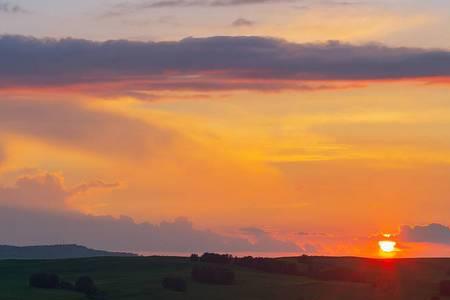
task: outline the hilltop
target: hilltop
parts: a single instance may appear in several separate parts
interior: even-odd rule
[[[118,256],[137,256],[133,253],[115,252],[91,249],[83,246],[72,244],[68,244],[66,245],[55,245],[33,246],[22,246],[24,247],[5,245],[0,245],[0,259],[59,259],[80,258],[95,257]]]

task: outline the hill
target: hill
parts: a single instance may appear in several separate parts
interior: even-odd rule
[[[73,282],[80,276],[88,275],[93,279],[100,290],[105,292],[105,300],[171,300],[184,299],[207,300],[341,300],[430,300],[439,294],[439,281],[449,277],[450,259],[413,259],[384,261],[358,258],[340,258],[312,257],[313,264],[321,268],[348,268],[365,274],[367,282],[351,282],[343,280],[324,280],[310,277],[275,274],[242,267],[234,264],[226,266],[234,271],[236,276],[235,283],[227,286],[202,284],[192,280],[191,273],[193,266],[202,262],[194,262],[187,258],[175,257],[99,257],[67,260],[28,260],[0,261],[0,299],[15,300],[27,299],[42,300],[87,300],[83,294],[62,290],[46,290],[30,288],[28,284],[28,277],[35,272],[46,272],[58,274],[62,280]],[[183,293],[166,290],[160,285],[165,276],[176,276],[186,279],[188,290]],[[303,265],[300,258],[279,258],[283,261]],[[450,300],[450,298],[440,297],[439,300]]]
[[[113,252],[91,249],[83,246],[75,245],[57,245],[35,246],[28,246],[20,247],[16,246],[0,245],[0,259],[57,259],[80,258],[93,257],[116,256],[136,256],[135,254],[118,252]]]

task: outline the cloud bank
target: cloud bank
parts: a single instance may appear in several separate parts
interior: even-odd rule
[[[128,217],[115,218],[110,216],[93,216],[74,212],[66,213],[54,213],[6,207],[0,207],[0,229],[1,243],[17,245],[50,244],[74,243],[96,248],[113,250],[169,252],[201,252],[205,251],[228,252],[270,252],[274,251],[285,252],[301,252],[300,248],[293,243],[280,241],[267,237],[263,240],[257,240],[251,243],[247,239],[222,235],[206,230],[199,230],[194,228],[191,222],[181,217],[172,222],[163,222],[159,224],[137,223]]]
[[[410,48],[393,48],[373,44],[360,46],[335,42],[311,44],[301,44],[263,37],[231,37],[189,38],[174,42],[136,42],[124,40],[101,42],[72,39],[38,39],[21,36],[1,36],[0,41],[0,88],[23,87],[55,87],[69,85],[91,85],[110,84],[102,88],[108,90],[145,89],[149,90],[164,89],[170,90],[177,89],[230,89],[305,88],[304,82],[325,81],[356,81],[413,79],[434,77],[439,78],[450,76],[450,52],[445,50],[434,50]]]
[[[252,241],[242,238],[223,235],[207,230],[199,230],[194,228],[191,222],[183,218],[179,218],[172,222],[163,222],[159,224],[143,223],[137,223],[129,217],[123,216],[116,218],[109,216],[94,216],[71,210],[66,203],[68,198],[86,192],[91,189],[111,189],[119,186],[115,183],[105,183],[99,180],[93,181],[70,188],[65,187],[63,177],[55,174],[46,173],[37,175],[20,177],[13,186],[0,186],[0,244],[23,245],[73,243],[95,248],[115,250],[159,252],[201,252],[205,251],[252,252],[301,252],[301,248],[294,243],[276,239],[264,232],[253,236]]]
[[[428,224],[430,225],[418,226],[405,226],[401,227],[401,231],[399,236],[401,240],[409,242],[427,243],[431,243],[442,244],[450,245],[450,227],[440,224]]]

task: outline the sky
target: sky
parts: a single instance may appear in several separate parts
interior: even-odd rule
[[[446,0],[375,0],[355,1],[309,0],[79,0],[0,0],[0,244],[22,245],[76,243],[101,249],[166,254],[210,251],[259,255],[349,255],[385,257],[378,247],[379,240],[389,239],[397,242],[394,257],[450,256],[450,2]]]

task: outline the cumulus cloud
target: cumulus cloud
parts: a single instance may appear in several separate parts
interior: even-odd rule
[[[244,27],[253,26],[254,24],[254,22],[250,20],[243,18],[239,18],[234,21],[233,20],[232,26],[237,27]]]
[[[22,207],[33,208],[43,210],[67,210],[66,201],[69,197],[86,192],[92,189],[109,189],[118,187],[118,183],[105,183],[99,180],[88,182],[72,188],[67,188],[64,183],[64,178],[60,175],[52,173],[42,173],[38,174],[30,175],[20,177],[16,180],[15,184],[11,186],[0,186],[0,205],[6,205],[16,207]]]
[[[123,216],[119,218],[108,216],[95,216],[72,212],[61,213],[37,211],[18,208],[0,207],[0,243],[4,244],[23,245],[73,243],[84,245],[89,247],[113,250],[169,252],[201,252],[205,251],[226,252],[264,252],[279,251],[294,252],[299,250],[294,244],[279,241],[275,246],[276,240],[251,242],[247,239],[222,235],[208,230],[199,230],[194,228],[191,222],[183,218],[179,218],[172,222],[163,222],[159,224],[137,223],[131,218]]]
[[[175,42],[135,42],[126,40],[101,42],[71,39],[38,39],[20,36],[2,36],[0,40],[0,88],[49,86],[110,84],[104,90],[138,88],[157,89],[214,89],[220,87],[229,89],[244,88],[255,88],[260,89],[272,85],[280,87],[303,88],[302,82],[323,81],[360,81],[414,78],[446,77],[450,76],[450,52],[446,50],[431,50],[411,48],[393,48],[375,44],[357,46],[338,42],[332,42],[312,44],[299,44],[276,39],[257,37],[229,37],[189,38]]]
[[[74,211],[67,206],[67,201],[70,197],[79,195],[93,189],[110,189],[118,187],[118,183],[108,183],[98,180],[89,182],[70,188],[65,185],[64,179],[61,175],[50,173],[40,173],[19,177],[12,186],[0,186],[0,243],[19,245],[73,243],[85,245],[90,247],[114,250],[147,251],[198,252],[204,251],[257,252],[299,252],[300,248],[292,242],[277,240],[267,233],[256,234],[254,239],[249,239],[223,235],[207,230],[201,230],[195,229],[190,221],[184,218],[179,218],[172,222],[161,222],[160,224],[138,223],[129,217],[95,216]]]
[[[440,224],[432,224],[421,226],[402,226],[400,231],[399,237],[402,241],[411,242],[418,242],[442,244],[450,245],[450,227]]]

